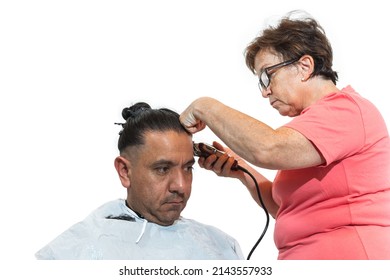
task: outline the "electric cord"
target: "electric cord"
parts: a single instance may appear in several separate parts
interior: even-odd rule
[[[240,170],[249,175],[252,179],[255,185],[259,201],[265,213],[266,217],[266,223],[264,228],[259,238],[251,250],[247,257],[248,261],[263,238],[268,228],[269,224],[269,213],[263,201],[258,184],[254,176],[246,169],[237,164],[236,159],[231,168],[233,170]],[[214,154],[218,157],[226,153],[219,150],[214,147],[214,146],[203,143],[193,143],[193,151],[195,156],[203,157],[207,157],[210,155]]]
[[[247,257],[247,260],[251,260],[250,259],[253,253],[263,238],[268,229],[270,217],[269,219],[269,213],[263,201],[262,197],[260,193],[259,187],[257,181],[253,175],[246,169],[242,167],[239,165],[238,164],[236,168],[240,170],[249,175],[252,179],[255,185],[257,193],[261,206],[263,209],[266,216],[266,223],[262,232],[259,238],[254,245],[249,253]]]

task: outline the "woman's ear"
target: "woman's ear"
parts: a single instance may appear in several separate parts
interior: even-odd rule
[[[119,178],[124,188],[129,188],[131,183],[130,180],[131,171],[130,164],[129,160],[122,156],[118,156],[115,160],[114,162],[115,168],[116,169],[119,176]]]
[[[308,80],[313,72],[314,70],[314,59],[309,55],[305,55],[301,57],[299,61],[300,63],[300,69],[302,77],[301,80],[304,81]]]

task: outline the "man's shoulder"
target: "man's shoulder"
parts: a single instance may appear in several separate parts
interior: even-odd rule
[[[109,216],[114,216],[123,214],[125,212],[124,209],[125,203],[124,199],[116,199],[107,202],[101,205],[97,208],[91,212],[90,216],[98,217],[102,217],[105,218]]]
[[[193,219],[183,218],[185,217],[180,217],[180,218],[178,221],[178,222],[191,228],[192,229],[196,229],[209,232],[215,235],[217,235],[229,237],[231,238],[231,236],[227,234],[227,233],[215,226],[203,223]]]

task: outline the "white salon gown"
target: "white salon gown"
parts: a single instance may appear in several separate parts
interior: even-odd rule
[[[40,250],[35,255],[37,259],[49,259],[74,260],[78,259],[91,260],[99,259],[112,260],[118,259],[149,260],[163,259],[172,260],[204,260],[243,259],[242,251],[236,240],[215,227],[203,224],[193,220],[180,217],[172,226],[161,226],[141,218],[125,205],[125,199],[119,199],[107,203],[95,210],[84,220],[72,226]]]

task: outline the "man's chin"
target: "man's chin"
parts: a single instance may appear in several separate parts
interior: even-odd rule
[[[153,221],[156,223],[163,226],[169,226],[174,224],[176,220],[177,220],[181,217],[180,216],[182,210],[180,207],[180,210],[169,210],[167,211],[163,214],[158,217],[157,216],[157,221]]]

